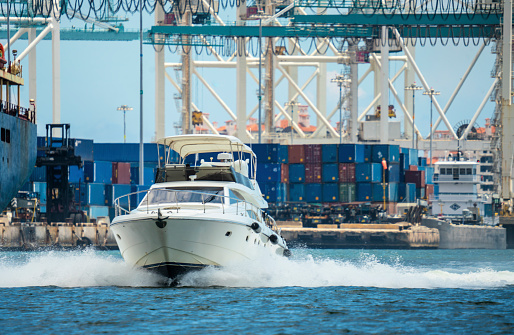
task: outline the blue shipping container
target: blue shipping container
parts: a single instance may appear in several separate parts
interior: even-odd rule
[[[385,188],[385,201],[390,202],[398,202],[399,198],[399,183],[388,183]],[[384,201],[384,188],[383,184],[379,183],[381,184],[373,184],[373,195],[372,197],[373,201],[378,201],[376,202]]]
[[[87,206],[85,208],[88,214],[89,218],[95,218],[95,219],[99,217],[109,217],[109,207],[107,206]]]
[[[289,167],[289,182],[292,183],[303,183],[305,180],[305,165],[303,164],[290,164]]]
[[[131,203],[130,205],[131,209],[137,207],[141,202],[148,192],[142,192],[150,189],[150,186],[146,185],[131,185],[131,193],[135,193],[131,195]]]
[[[79,139],[73,139],[71,140],[74,146],[75,155],[81,157],[82,161],[94,161],[94,144],[93,140]]]
[[[286,184],[281,183],[277,182],[265,182],[260,184],[264,199],[269,202],[279,202],[286,201],[286,191],[287,187]]]
[[[425,157],[418,157],[418,166],[425,167],[423,166],[427,166],[427,158]]]
[[[139,143],[94,143],[93,149],[94,151],[94,157],[96,161],[123,162],[139,162]],[[162,147],[158,149],[157,144],[153,143],[146,143],[144,146],[144,162],[157,162],[160,157],[161,161],[164,157],[164,151]]]
[[[289,201],[290,201],[296,202],[305,201],[305,184],[302,184],[299,183],[295,184],[289,184]]]
[[[33,182],[33,189],[32,191],[39,194],[39,199],[42,204],[46,204],[47,196],[47,186],[46,182]]]
[[[257,181],[260,182],[280,182],[281,180],[281,163],[258,163],[257,166]]]
[[[74,194],[74,200],[77,204],[82,205],[88,204],[87,203],[87,196],[86,198],[87,192],[86,187],[86,183],[80,182],[82,183],[69,183],[72,187]]]
[[[144,167],[143,175],[144,179],[144,182],[142,183],[139,182],[139,167],[137,166],[131,166],[131,184],[137,184],[150,185],[155,183],[155,169],[152,167]]]
[[[364,145],[360,144],[340,144],[339,147],[339,162],[344,163],[358,163],[365,162],[365,149]]]
[[[337,183],[324,183],[322,186],[323,202],[338,202],[339,200],[339,184]]]
[[[388,163],[394,162],[399,163],[400,161],[400,149],[398,145],[382,144],[373,145],[372,161],[376,163],[381,163],[384,157]]]
[[[338,145],[336,144],[323,144],[322,147],[322,163],[337,163],[338,161]]]
[[[84,169],[77,166],[69,166],[69,171],[68,180],[70,183],[74,183],[85,182]]]
[[[356,201],[371,201],[372,199],[372,195],[373,191],[371,183],[357,183],[356,185],[357,191]]]
[[[305,184],[305,201],[309,203],[318,203],[322,202],[322,187],[320,183],[311,183],[309,184]]]
[[[86,182],[91,183],[99,183],[108,184],[112,182],[112,163],[109,161],[97,161],[93,162],[87,161],[84,164],[84,178]]]
[[[430,167],[429,166],[425,167],[425,184],[434,184],[433,179],[434,171],[434,167]]]
[[[418,150],[416,149],[409,149],[409,165],[418,165]]]
[[[386,175],[386,182],[392,182],[396,183],[400,182],[400,165],[397,163],[389,163],[391,164],[387,164],[388,170],[387,168]]]
[[[115,202],[115,199],[126,195],[132,192],[131,184],[113,184],[111,185],[106,185],[105,189],[106,199],[106,205],[110,206],[114,206]],[[128,209],[129,201],[129,197],[124,197],[120,199],[120,204],[123,208]]]
[[[339,182],[339,165],[338,163],[334,163],[332,164],[323,164],[322,167],[322,180],[324,183],[329,182]]]
[[[251,148],[257,157],[257,161],[261,163],[279,163],[278,155],[279,151],[279,144],[267,143],[262,144],[251,144]]]
[[[360,164],[356,164],[356,170],[355,172],[356,182],[382,182],[382,177],[383,171],[382,173],[383,168],[381,164],[377,163],[364,163]]]
[[[373,145],[369,144],[365,144],[367,145],[364,145],[364,156],[365,154],[364,161],[367,162],[371,162],[372,160],[373,149]]]
[[[91,205],[100,206],[102,206],[106,205],[105,186],[105,184],[101,183],[89,183],[85,185],[86,195],[86,204]]]
[[[289,153],[288,146],[286,145],[279,145],[278,150],[278,162],[285,164],[289,163],[288,162],[288,151]]]
[[[44,166],[40,167],[36,167],[34,168],[30,177],[29,180],[35,182],[46,182],[46,167]]]

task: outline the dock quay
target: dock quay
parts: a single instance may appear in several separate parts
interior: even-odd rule
[[[64,223],[54,223],[50,224],[42,223],[15,223],[8,225],[4,223],[0,223],[0,249],[13,250],[35,250],[49,248],[65,249],[90,247],[102,249],[117,249],[117,245],[114,237],[108,226],[108,222],[104,222],[100,221],[95,223],[80,223],[76,224]]]
[[[435,229],[403,222],[394,224],[334,224],[320,225],[316,228],[305,228],[301,226],[301,222],[289,221],[276,222],[281,230],[282,236],[293,246],[303,246],[311,248],[355,248],[378,249],[382,248],[403,249],[412,249],[417,248],[424,249],[439,248],[439,231]]]

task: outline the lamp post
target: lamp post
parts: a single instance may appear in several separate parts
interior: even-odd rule
[[[432,159],[433,155],[432,148],[433,132],[432,128],[433,126],[432,117],[433,97],[435,95],[440,95],[440,92],[436,91],[432,88],[428,91],[423,92],[423,95],[429,95],[430,97],[430,165],[432,168]]]
[[[350,79],[347,79],[345,75],[341,73],[341,74],[336,75],[336,77],[332,79],[331,78],[331,82],[336,83],[339,87],[339,91],[340,95],[339,100],[339,116],[340,118],[339,127],[340,145],[342,142],[342,107],[343,103],[342,98],[342,88],[343,86],[351,81]]]
[[[415,132],[415,94],[416,90],[420,90],[424,89],[420,86],[416,86],[415,82],[409,86],[405,86],[405,90],[411,90],[412,92],[412,117],[413,121],[412,128],[412,149],[416,148],[417,150],[417,140]]]
[[[116,109],[119,111],[123,111],[124,127],[124,143],[126,143],[126,111],[127,111],[133,110],[133,108],[126,105],[122,105]]]

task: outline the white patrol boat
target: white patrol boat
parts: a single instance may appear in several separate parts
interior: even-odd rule
[[[132,209],[130,200],[134,193],[115,200],[116,216],[112,222],[111,227],[124,260],[133,265],[154,270],[175,281],[181,274],[209,266],[222,266],[251,260],[263,256],[289,256],[290,252],[273,219],[262,210],[268,207],[261,194],[256,178],[256,157],[250,148],[235,137],[216,135],[181,135],[162,139],[157,143],[165,147],[165,161],[162,167],[160,161],[155,184],[146,193],[142,201]],[[192,164],[185,164],[187,156],[207,153],[208,159]],[[172,164],[174,152],[179,153],[181,164]]]

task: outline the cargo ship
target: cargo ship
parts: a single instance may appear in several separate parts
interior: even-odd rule
[[[31,107],[27,108],[20,106],[20,87],[24,85],[24,81],[22,77],[22,66],[17,62],[12,62],[6,68],[3,46],[0,45],[0,120],[1,130],[0,153],[0,211],[4,210],[29,178],[35,165],[37,149],[37,132],[35,106],[33,99],[30,101]]]

